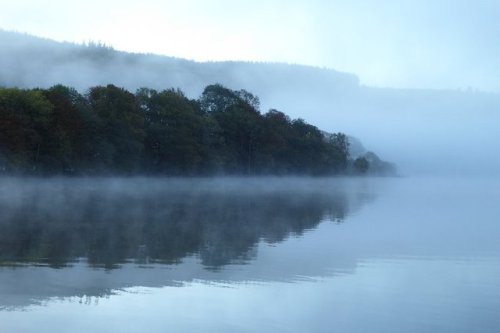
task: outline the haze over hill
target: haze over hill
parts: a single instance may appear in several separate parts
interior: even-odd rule
[[[177,58],[145,54],[134,54],[116,51],[109,47],[94,44],[86,46],[58,42],[11,32],[0,31],[0,85],[31,88],[36,87],[46,88],[58,83],[74,87],[82,91],[91,86],[111,83],[132,90],[145,86],[157,89],[177,87],[193,98],[198,97],[205,86],[217,82],[233,89],[245,89],[260,97],[262,111],[274,108],[289,114],[292,118],[300,117],[325,131],[336,132],[341,131],[361,139],[368,149],[376,151],[384,158],[398,164],[402,172],[408,174],[496,174],[500,168],[500,158],[494,154],[500,135],[497,130],[499,126],[500,95],[475,91],[390,89],[361,86],[355,75],[332,70],[296,65],[265,63],[231,62],[216,62],[200,63]]]

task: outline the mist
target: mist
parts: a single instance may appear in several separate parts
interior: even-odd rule
[[[196,279],[208,280],[217,275],[222,279],[238,283],[245,279],[294,280],[301,275],[320,276],[328,273],[322,268],[324,262],[310,250],[292,254],[273,264],[274,270],[267,270],[270,261],[265,247],[274,247],[312,231],[322,224],[338,225],[375,199],[375,184],[363,179],[268,178],[198,178],[194,179],[120,178],[50,178],[42,180],[35,178],[1,178],[0,201],[0,267],[11,267],[13,274],[0,274],[0,294],[5,295],[0,302],[0,310],[4,307],[26,306],[48,297],[103,297],[115,290],[137,285],[156,287],[188,283]],[[44,270],[44,277],[35,282],[29,277],[31,265],[52,269]],[[355,263],[335,255],[335,264],[339,270],[351,270]],[[244,274],[230,267],[247,266],[262,255],[262,263]],[[58,288],[39,288],[49,284],[58,285]],[[309,263],[296,266],[297,259]],[[8,283],[16,275],[17,283]]]
[[[86,257],[91,265],[110,269],[131,259],[142,260],[147,256],[150,263],[177,263],[190,254],[199,253],[202,264],[209,269],[217,270],[228,264],[248,261],[252,256],[252,249],[261,239],[271,243],[278,243],[295,234],[299,235],[326,220],[341,222],[347,215],[370,199],[370,193],[364,195],[362,183],[349,189],[344,181],[301,178],[208,178],[182,179],[132,178],[84,178],[66,179],[62,178],[34,179],[3,178],[0,192],[1,226],[4,232],[0,238],[0,263],[31,262],[45,262],[54,267],[64,266],[71,263],[74,259]],[[294,196],[287,193],[290,188],[295,189]]]
[[[41,87],[47,88],[58,83],[73,87],[84,93],[90,86],[112,84],[134,91],[142,86],[156,89],[179,88],[191,98],[198,98],[204,87],[217,82],[233,89],[245,89],[257,95],[261,101],[261,110],[277,109],[294,118],[301,118],[327,132],[344,132],[361,140],[367,150],[374,151],[384,159],[395,163],[402,175],[497,175],[500,169],[500,157],[493,153],[500,138],[497,128],[500,123],[500,94],[470,90],[388,89],[361,85],[357,75],[307,66],[267,63],[231,62],[197,62],[176,58],[146,54],[134,54],[116,51],[108,46],[99,44],[79,45],[58,42],[10,32],[0,31],[0,85],[27,88]]]
[[[187,331],[198,325],[238,323],[252,327],[261,323],[254,319],[272,311],[273,319],[283,328],[295,320],[299,328],[292,332],[304,332],[310,325],[309,318],[314,316],[318,331],[329,331],[333,324],[346,326],[348,332],[374,322],[376,332],[385,332],[387,325],[403,330],[411,324],[422,330],[428,324],[429,313],[439,313],[437,324],[444,318],[446,332],[467,331],[484,324],[486,332],[494,332],[498,324],[498,256],[498,181],[472,179],[358,178],[198,178],[194,179],[108,178],[0,178],[0,294],[0,316],[3,326],[13,330],[26,326],[27,330],[50,332],[60,321],[61,310],[79,323],[77,331],[105,329],[121,330],[137,322],[144,323],[154,332],[176,325]],[[344,310],[333,315],[331,311],[317,312],[325,306]],[[461,311],[474,311],[473,319],[461,319]],[[133,309],[134,316],[122,314]],[[295,312],[296,319],[290,319],[290,311]],[[30,321],[18,319],[28,314]]]
[[[288,0],[241,2],[225,0],[146,1],[118,0],[84,2],[20,0],[3,2],[0,17],[0,328],[9,332],[126,332],[364,332],[495,333],[499,332],[500,284],[500,154],[500,76],[496,76],[500,5],[490,1],[402,1]]]

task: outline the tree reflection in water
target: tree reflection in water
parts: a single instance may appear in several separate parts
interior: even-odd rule
[[[300,235],[326,220],[342,222],[350,210],[373,197],[367,192],[346,191],[344,179],[263,178],[177,179],[132,178],[128,179],[103,178],[73,179],[11,179],[1,179],[2,185],[0,192],[0,263],[7,265],[26,263],[46,264],[56,268],[66,266],[78,258],[86,258],[89,265],[111,269],[131,260],[140,263],[178,263],[186,256],[197,255],[206,269],[216,270],[230,263],[246,263],[256,255],[256,245],[262,240],[269,243],[278,243],[293,235]]]

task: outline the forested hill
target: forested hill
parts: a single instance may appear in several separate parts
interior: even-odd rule
[[[326,136],[317,128],[300,119],[292,120],[283,113],[275,110],[260,114],[259,99],[245,90],[235,91],[219,85],[207,86],[198,100],[189,99],[179,90],[165,90],[139,89],[135,94],[113,85],[91,87],[85,96],[66,86],[59,85],[46,89],[0,88],[0,170],[6,173],[40,174],[126,174],[204,175],[223,174],[252,175],[328,175],[346,173],[350,167],[361,174],[369,170],[368,159],[349,160],[348,139],[342,132]]]
[[[33,88],[37,87],[48,88],[56,84],[62,84],[73,87],[82,93],[90,86],[113,84],[134,91],[141,87],[148,87],[159,90],[171,87],[181,88],[190,98],[198,97],[207,85],[219,82],[225,86],[233,88],[239,87],[256,93],[261,96],[278,88],[309,91],[313,87],[325,92],[337,87],[358,87],[358,79],[352,74],[306,66],[274,63],[226,62],[197,62],[179,58],[158,55],[121,52],[103,44],[91,42],[83,45],[56,42],[51,40],[28,35],[0,30],[0,86],[14,86],[24,88]]]
[[[76,88],[78,92],[84,94],[88,87],[114,85],[134,92],[141,87],[149,87],[161,91],[171,87],[180,88],[189,99],[199,98],[205,87],[217,82],[231,89],[242,89],[250,91],[260,97],[261,109],[266,111],[272,108],[285,111],[291,118],[302,118],[307,122],[329,133],[342,132],[359,138],[367,148],[396,163],[404,174],[471,174],[480,169],[481,173],[497,174],[500,169],[500,157],[490,152],[495,150],[500,138],[498,129],[500,104],[500,94],[466,90],[396,89],[367,87],[360,84],[357,76],[333,70],[285,64],[234,62],[197,62],[165,56],[126,53],[98,43],[83,45],[57,42],[27,35],[0,30],[0,87],[39,88],[47,89],[57,84]],[[169,43],[160,39],[157,43]]]

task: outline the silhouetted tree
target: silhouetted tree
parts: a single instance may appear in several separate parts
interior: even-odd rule
[[[301,119],[291,120],[282,112],[271,110],[263,115],[259,112],[260,103],[258,98],[245,90],[235,91],[217,84],[206,87],[199,100],[190,100],[179,90],[164,90],[160,92],[145,88],[140,89],[134,94],[112,85],[91,87],[86,95],[80,95],[75,89],[58,85],[46,90],[38,89],[29,90],[0,88],[0,171],[39,174],[90,174],[117,173],[127,174],[154,173],[184,175],[225,173],[234,174],[298,174],[325,175],[344,172],[347,165],[349,148],[347,137],[341,133],[326,136],[317,128]]]
[[[45,153],[51,149],[46,139],[52,132],[51,126],[51,119],[53,111],[53,106],[39,90],[25,90],[13,88],[15,89],[0,89],[0,151],[7,156],[7,169],[15,171],[38,173],[46,158]]]
[[[355,159],[353,163],[354,170],[358,173],[362,174],[366,173],[369,169],[370,165],[368,160],[364,157],[359,157]]]
[[[110,167],[117,171],[122,172],[137,172],[140,166],[143,148],[144,132],[144,116],[140,111],[133,94],[121,88],[111,85],[104,87],[94,87],[90,89],[88,96],[89,101],[93,111],[102,119],[106,138],[110,145],[110,149],[106,152],[110,155],[113,165]]]
[[[146,130],[145,145],[146,167],[155,172],[166,172],[178,174],[186,174],[198,172],[202,163],[203,149],[202,145],[203,125],[203,119],[202,114],[193,108],[193,104],[178,90],[166,90],[159,93],[155,90],[141,89],[136,94],[146,120]]]
[[[349,157],[349,141],[346,135],[342,133],[336,133],[329,136],[328,141],[329,146],[329,150],[330,167],[337,173],[341,172],[345,170],[347,166]]]

